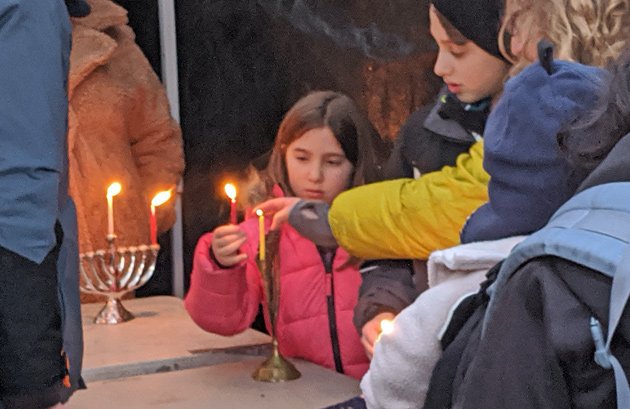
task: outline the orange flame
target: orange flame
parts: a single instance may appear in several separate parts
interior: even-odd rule
[[[108,187],[107,191],[107,195],[108,197],[112,197],[117,195],[121,192],[122,188],[121,184],[118,182],[114,182]]]
[[[236,188],[233,184],[229,183],[227,183],[224,188],[226,194],[232,201],[236,200],[236,194],[237,196]]]
[[[394,327],[394,323],[390,320],[385,319],[380,322],[381,332],[383,334],[391,334],[393,331]]]
[[[171,197],[171,190],[167,190],[169,191],[162,191],[156,194],[153,198],[151,202],[152,206],[157,207],[167,202]]]

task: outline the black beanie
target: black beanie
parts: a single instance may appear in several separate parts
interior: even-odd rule
[[[505,60],[499,50],[498,43],[498,36],[501,25],[501,18],[503,14],[504,0],[430,0],[434,7],[459,31],[468,39],[490,54],[500,59]]]
[[[91,11],[90,5],[83,0],[65,0],[68,12],[71,17],[84,17],[88,15]]]

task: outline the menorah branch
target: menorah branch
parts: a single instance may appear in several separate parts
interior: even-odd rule
[[[128,321],[134,318],[132,314],[124,308],[120,299],[123,295],[144,285],[153,275],[159,249],[158,244],[126,247],[116,247],[115,242],[115,236],[108,236],[108,248],[98,250],[94,252],[88,252],[80,254],[80,272],[82,279],[81,290],[86,293],[107,296],[107,303],[95,318],[94,322],[98,324],[116,324]]]

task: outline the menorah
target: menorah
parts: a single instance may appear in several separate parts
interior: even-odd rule
[[[297,379],[301,376],[300,372],[296,369],[294,365],[283,357],[279,351],[278,342],[276,334],[276,326],[279,312],[280,288],[279,254],[278,250],[279,246],[280,231],[270,231],[266,237],[265,256],[263,260],[257,259],[257,264],[260,271],[263,287],[263,291],[267,304],[267,310],[269,315],[270,327],[272,339],[272,355],[259,366],[252,375],[255,380],[267,382],[277,382]]]
[[[116,324],[128,321],[135,317],[124,307],[120,299],[125,293],[135,290],[145,284],[153,275],[160,245],[156,244],[124,247],[117,247],[115,243],[116,235],[107,235],[108,248],[80,254],[80,271],[82,279],[81,290],[86,293],[107,296],[107,302],[94,319],[95,324]]]

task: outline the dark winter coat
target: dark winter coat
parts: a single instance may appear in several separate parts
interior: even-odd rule
[[[469,409],[530,408],[579,409],[616,407],[615,384],[612,370],[603,369],[593,361],[594,345],[588,323],[591,316],[597,317],[600,322],[608,322],[611,279],[597,272],[564,259],[549,256],[532,260],[517,270],[502,290],[502,296],[494,300],[497,312],[488,323],[482,340],[479,316],[483,311],[483,306],[474,310],[477,317],[472,317],[465,322],[444,353],[434,372],[425,408],[440,408],[451,407]],[[630,134],[620,141],[603,162],[581,185],[580,190],[607,183],[630,180]],[[616,338],[611,345],[612,353],[617,356],[627,375],[630,375],[630,315],[627,307],[619,325]],[[478,298],[483,296],[483,289]]]

